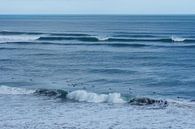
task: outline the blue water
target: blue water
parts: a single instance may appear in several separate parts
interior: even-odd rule
[[[51,15],[43,16],[30,15],[32,16],[0,15],[0,86],[0,104],[4,105],[0,111],[0,115],[5,117],[0,118],[0,127],[5,129],[18,128],[64,128],[129,128],[129,124],[134,128],[165,128],[182,128],[187,127],[192,129],[195,125],[193,121],[195,113],[194,109],[178,109],[179,115],[183,116],[182,112],[186,112],[186,119],[180,119],[175,110],[171,115],[172,106],[162,110],[160,117],[153,110],[141,109],[122,105],[116,106],[107,104],[81,103],[73,102],[57,103],[55,99],[47,99],[35,96],[21,95],[21,90],[33,90],[42,88],[47,89],[59,89],[70,92],[80,90],[96,94],[102,94],[117,93],[126,99],[137,96],[179,101],[181,102],[186,101],[191,102],[195,100],[195,16],[98,16],[85,16],[81,15],[77,16],[62,16],[64,15],[54,16]],[[129,108],[131,108],[133,120],[124,122],[128,117]],[[63,112],[70,115],[69,118],[62,118],[58,115]],[[43,110],[52,113],[43,115],[38,114]],[[120,119],[113,122],[109,119],[116,116]],[[140,120],[141,124],[133,124],[132,121]],[[173,119],[172,123],[166,122],[162,124],[164,120],[168,122],[168,118]],[[96,98],[91,101],[85,99],[82,101],[91,102],[100,98]],[[107,117],[99,118],[99,116],[107,113]],[[7,121],[8,117],[22,120],[11,120]],[[28,105],[35,108],[28,112],[29,108]],[[149,121],[153,121],[155,124],[145,124]],[[106,124],[97,123],[106,120]],[[19,105],[19,110],[12,110]],[[79,114],[78,119],[72,116]],[[159,118],[159,121],[152,118],[154,117]],[[23,116],[26,113],[29,118]],[[41,123],[42,118],[46,121]],[[14,88],[21,88],[19,91]],[[6,115],[10,110],[10,115]],[[140,111],[143,116],[139,116]],[[76,101],[81,99],[74,98]],[[103,102],[111,102],[107,100]],[[106,109],[110,109],[108,113]],[[152,116],[153,112],[156,116]],[[192,121],[185,121],[190,119]]]

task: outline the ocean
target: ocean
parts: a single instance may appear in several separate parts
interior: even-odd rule
[[[194,129],[195,127],[195,15],[119,15],[0,15],[0,129]]]

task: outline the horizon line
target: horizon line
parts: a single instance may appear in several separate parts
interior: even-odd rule
[[[158,16],[163,15],[161,16],[166,15],[166,16],[171,15],[169,16],[173,15],[195,15],[194,13],[182,13],[184,14],[180,13],[166,14],[83,14],[71,13],[73,14],[69,13],[71,14],[67,14],[53,13],[55,14],[50,13],[36,14],[31,13],[27,14],[17,13],[19,14],[10,14],[12,13],[5,14],[1,14],[0,12],[0,15],[119,15],[123,16],[121,15],[128,16],[128,15],[131,16],[135,15],[136,17],[136,15],[139,16],[145,16],[150,15],[148,16],[152,15],[150,16],[155,15],[160,15]]]

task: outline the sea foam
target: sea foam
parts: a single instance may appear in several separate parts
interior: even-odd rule
[[[22,88],[11,87],[5,86],[0,86],[0,94],[5,94],[18,95],[27,94],[31,94],[35,92],[34,90],[29,90]]]
[[[76,91],[70,92],[67,96],[68,99],[74,100],[82,102],[86,102],[101,103],[107,102],[108,103],[126,103],[126,101],[122,98],[120,93],[114,93],[104,94],[100,94],[84,91],[86,90],[78,90]]]
[[[183,42],[187,39],[184,38],[173,36],[171,37],[172,41],[177,42]]]
[[[19,42],[26,41],[24,42],[29,41],[33,41],[39,38],[39,36],[35,35],[0,35],[0,43],[15,42]]]

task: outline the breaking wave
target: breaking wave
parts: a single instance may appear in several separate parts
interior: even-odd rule
[[[71,33],[49,33],[33,32],[24,32],[8,31],[0,31],[0,43],[15,42],[19,42],[34,41],[39,39],[40,37],[40,41],[42,36],[60,36],[58,37],[67,36],[77,37],[84,36],[91,36],[87,34]],[[52,38],[47,38],[50,40],[52,40]],[[58,38],[58,40],[63,40],[59,38]],[[85,39],[82,40],[85,41]]]
[[[165,100],[158,100],[144,97],[142,98],[123,97],[120,93],[116,93],[100,94],[92,92],[89,92],[85,90],[79,90],[68,92],[64,90],[58,89],[36,89],[36,90],[21,88],[5,86],[0,86],[0,95],[6,95],[4,94],[11,95],[25,95],[29,94],[37,96],[44,96],[54,98],[59,98],[64,100],[68,100],[80,102],[99,103],[101,103],[126,104],[142,106],[147,105],[153,105],[161,107],[166,107],[168,104],[169,103]]]
[[[0,35],[9,35],[7,36],[14,35],[44,35],[59,36],[91,36],[89,34],[77,33],[51,33],[37,32],[24,32],[10,31],[0,31]]]
[[[175,37],[167,38],[118,38],[108,37],[104,38],[88,36],[82,37],[83,36],[77,37],[63,37],[59,36],[61,37],[47,36],[49,37],[41,37],[37,40],[46,41],[58,41],[65,40],[63,41],[68,40],[73,40],[85,42],[165,42],[167,43],[178,42],[195,43],[195,39],[188,39]]]
[[[195,40],[193,39],[178,38],[174,38],[173,37],[169,38],[153,38],[155,39],[151,38],[144,39],[142,38],[138,39],[128,38],[110,38],[106,41],[114,42],[118,42],[116,41],[121,42],[164,42],[168,43],[175,42],[184,42],[191,43],[195,43]]]
[[[137,34],[129,35],[123,34],[115,35],[108,37],[95,36],[93,35],[82,33],[54,33],[28,32],[23,32],[5,31],[0,31],[0,43],[11,42],[33,41],[35,40],[40,41],[67,41],[74,40],[84,42],[165,42],[167,43],[178,42],[195,43],[195,39],[193,38],[185,38],[176,36],[166,37],[152,35],[146,34]]]
[[[193,100],[191,101],[184,100],[182,101],[174,100],[170,99],[166,100],[160,99],[156,99],[145,97],[140,97],[124,96],[119,93],[114,93],[100,94],[83,90],[78,90],[69,92],[61,89],[28,89],[24,88],[12,87],[2,85],[1,87],[0,85],[0,95],[33,95],[39,97],[43,96],[48,97],[52,99],[59,98],[63,100],[66,100],[76,102],[81,102],[98,103],[102,103],[121,104],[126,104],[138,106],[149,106],[150,108],[159,109],[164,108],[171,104],[171,105],[175,105],[179,107],[190,107],[195,104]]]
[[[91,92],[90,92],[83,90],[78,90],[70,92],[64,91],[65,90],[55,89],[38,89],[33,93],[36,95],[52,97],[57,98],[66,99],[74,101],[83,102],[100,103],[127,103],[121,95],[120,93],[115,93],[103,94],[99,94]]]
[[[6,35],[0,35],[0,43],[3,43],[8,42],[6,43],[11,42],[20,42],[25,41],[25,42],[37,40],[39,37],[40,36],[33,35],[35,36],[31,35],[8,35],[10,36]]]
[[[67,96],[68,99],[75,100],[81,102],[86,102],[101,103],[126,103],[126,101],[122,98],[120,93],[114,93],[104,94],[100,94],[84,91],[86,90],[78,90],[76,91],[70,92]]]
[[[184,38],[172,36],[171,39],[175,42],[183,42],[187,39]]]

